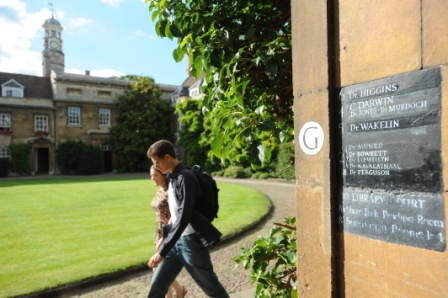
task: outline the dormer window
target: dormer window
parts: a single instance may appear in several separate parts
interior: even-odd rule
[[[24,86],[17,82],[16,80],[12,79],[1,85],[2,89],[2,96],[7,97],[24,97]]]

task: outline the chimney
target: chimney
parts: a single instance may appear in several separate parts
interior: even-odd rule
[[[86,70],[85,73],[86,76],[90,76],[90,70]]]

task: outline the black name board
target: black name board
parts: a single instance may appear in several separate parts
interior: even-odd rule
[[[342,183],[338,205],[338,224],[340,231],[384,241],[441,251],[446,249],[444,202],[442,194],[441,141],[441,114],[440,69],[435,68],[405,74],[343,88],[340,92],[342,120]]]

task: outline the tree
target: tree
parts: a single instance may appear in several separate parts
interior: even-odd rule
[[[11,171],[21,175],[31,175],[30,161],[31,147],[29,144],[25,144],[10,144],[11,159],[10,163]]]
[[[200,143],[201,135],[204,131],[203,120],[204,122],[204,117],[201,111],[202,105],[201,101],[195,100],[186,100],[176,105],[176,111],[180,116],[178,120],[181,125],[181,129],[179,131],[179,142],[187,153],[187,158],[186,163],[189,165],[193,165],[198,164],[202,166],[207,158],[207,147]]]
[[[212,151],[224,161],[230,158],[231,149],[238,148],[255,168],[271,158],[273,144],[290,140],[293,136],[291,36],[291,16],[289,0],[259,0],[255,1],[241,0],[147,0],[156,31],[159,36],[177,40],[178,47],[173,51],[173,56],[176,61],[181,61],[185,55],[189,56],[191,63],[191,74],[198,78],[202,70],[206,74],[204,87],[203,110],[211,122]]]
[[[103,168],[102,159],[102,154],[100,150],[92,145],[84,143],[83,141],[66,141],[60,145],[56,152],[56,159],[62,174],[73,175],[89,175],[100,174]]]
[[[119,114],[116,119],[117,125],[111,128],[111,138],[110,143],[114,151],[115,163],[115,168],[121,172],[139,172],[149,170],[149,160],[146,155],[146,151],[151,144],[161,139],[172,141],[173,139],[170,129],[173,109],[172,109],[169,101],[160,98],[160,90],[152,78],[146,77],[138,77],[137,81],[131,83],[131,89],[118,98],[118,104]]]

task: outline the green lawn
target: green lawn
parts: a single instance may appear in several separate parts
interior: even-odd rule
[[[156,191],[155,187],[149,179],[102,178],[68,178],[0,180],[0,297],[9,297],[36,291],[146,263],[148,259],[155,251],[153,243],[154,239],[155,217],[150,203]],[[218,183],[220,190],[220,208],[219,217],[214,223],[225,236],[252,223],[266,214],[268,204],[263,194],[246,186]]]

